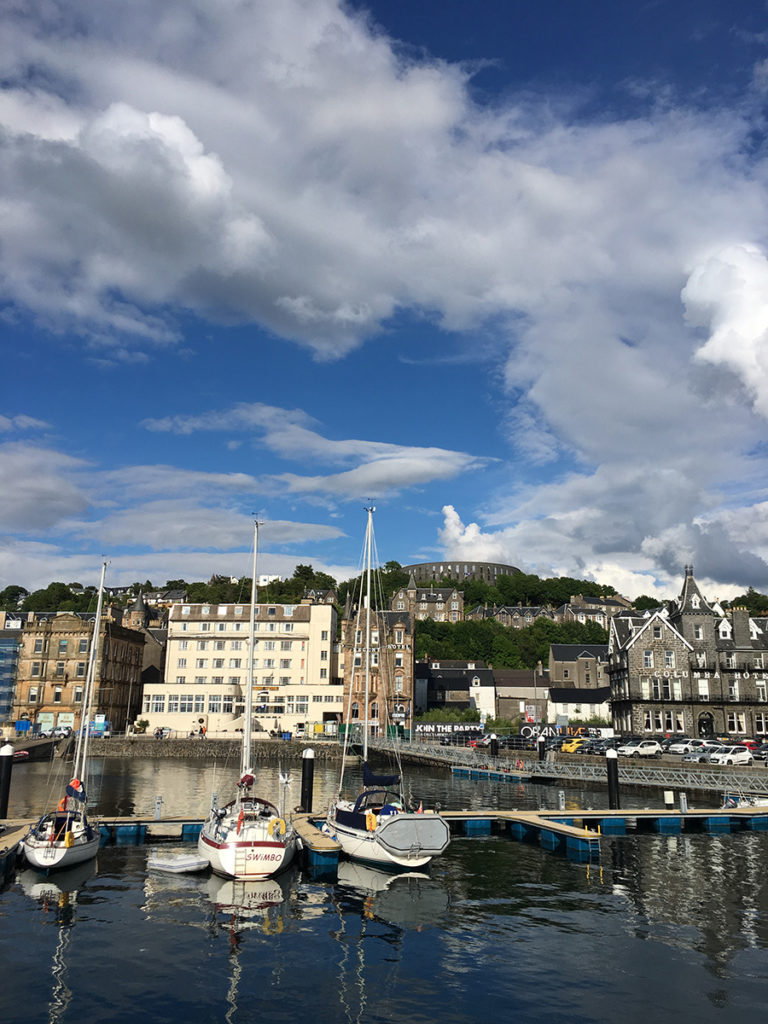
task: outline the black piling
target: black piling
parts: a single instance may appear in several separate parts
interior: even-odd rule
[[[6,819],[8,809],[12,770],[14,749],[10,744],[6,743],[0,749],[0,819]]]
[[[618,768],[618,756],[615,750],[609,749],[606,754],[607,777],[609,802],[609,809],[620,809],[619,777]]]
[[[305,748],[302,754],[302,772],[301,795],[301,809],[308,814],[312,812],[314,769],[314,750],[311,748]]]

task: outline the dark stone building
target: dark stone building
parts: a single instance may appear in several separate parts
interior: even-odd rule
[[[608,666],[614,727],[623,733],[649,734],[676,733],[699,737],[728,735],[734,738],[768,734],[768,635],[763,620],[751,619],[746,608],[735,608],[725,612],[717,603],[709,603],[700,592],[691,567],[687,567],[679,600],[646,615],[619,614],[611,619]]]

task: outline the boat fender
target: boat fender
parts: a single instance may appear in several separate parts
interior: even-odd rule
[[[370,811],[366,813],[366,827],[368,831],[375,831],[377,824],[377,818],[374,812]]]
[[[239,834],[244,820],[244,812],[242,808],[238,817],[236,829],[236,833]]]
[[[279,837],[285,836],[286,828],[286,824],[283,818],[273,818],[268,825],[268,832],[271,837],[274,837],[276,832]]]
[[[74,844],[74,837],[71,830],[66,832],[64,840],[64,845],[67,849],[71,848]]]

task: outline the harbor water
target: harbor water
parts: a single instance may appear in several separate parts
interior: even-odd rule
[[[3,1022],[234,1022],[385,1022],[460,1024],[477,1021],[586,1022],[736,1022],[761,1011],[768,1000],[768,834],[740,832],[729,835],[632,835],[602,839],[600,860],[581,864],[503,835],[453,839],[448,851],[425,871],[395,875],[343,861],[333,878],[315,878],[298,867],[263,883],[235,883],[207,875],[175,875],[148,868],[149,846],[104,846],[93,864],[49,877],[21,868],[0,893]],[[96,762],[92,792],[98,811],[108,815],[205,814],[212,790],[229,799],[236,768],[190,761],[107,758]],[[420,770],[411,783],[415,799],[452,809],[558,807],[559,792],[544,787],[469,780]],[[14,768],[9,817],[33,816],[43,810],[61,782],[48,764],[25,764]],[[314,810],[324,809],[338,781],[335,767],[317,765]],[[604,807],[605,792],[570,789],[564,795],[569,807]],[[279,792],[278,765],[259,768],[256,790],[275,800]],[[300,802],[300,769],[293,769],[286,806]],[[634,797],[634,806],[652,805],[653,798]]]

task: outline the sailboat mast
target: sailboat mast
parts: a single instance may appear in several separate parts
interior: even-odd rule
[[[89,658],[85,690],[83,697],[81,719],[75,758],[75,777],[79,779],[84,772],[87,756],[96,667],[98,663],[98,653],[103,602],[104,585],[107,564],[105,560],[102,565],[93,633]]]
[[[257,575],[258,534],[259,522],[254,521],[254,541],[249,629],[249,641],[247,683],[245,698],[245,718],[241,759],[241,776],[250,770],[253,696],[255,643],[255,624],[257,597]]]
[[[370,507],[366,509],[368,516],[367,522],[365,552],[366,562],[366,649],[365,672],[364,705],[364,729],[363,760],[367,762],[368,754],[369,722],[370,676],[371,644],[371,574],[373,515],[376,507]]]

